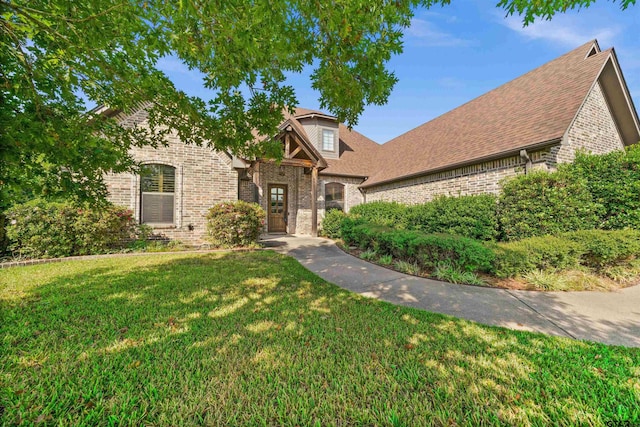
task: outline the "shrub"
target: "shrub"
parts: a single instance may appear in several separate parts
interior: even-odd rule
[[[382,225],[391,226],[396,226],[401,225],[404,221],[405,213],[407,208],[405,205],[394,202],[375,201],[354,206],[350,210],[350,216],[359,217],[366,222]]]
[[[565,291],[569,289],[569,280],[566,276],[555,271],[541,270],[533,270],[524,275],[524,280],[534,287],[536,290],[553,291]]]
[[[629,146],[626,151],[616,151],[601,155],[594,155],[582,153],[577,154],[574,162],[563,167],[568,173],[585,180],[588,190],[591,194],[594,201],[603,205],[604,209],[601,216],[601,228],[608,229],[614,229],[631,228],[640,229],[640,145]]]
[[[334,239],[341,237],[341,232],[340,228],[343,220],[345,219],[346,215],[344,212],[338,209],[331,209],[326,212],[324,218],[322,222],[322,229],[321,231],[324,236]]]
[[[358,226],[364,224],[364,219],[347,215],[341,222],[339,227],[342,240],[348,245],[356,245],[358,244],[355,239],[354,229]]]
[[[584,179],[570,175],[562,171],[551,173],[540,171],[515,177],[503,183],[503,188],[499,200],[499,219],[503,238],[508,241],[522,239],[533,236],[556,235],[563,232],[594,228],[598,223],[598,219],[603,211],[602,205],[593,202],[591,195],[588,190]]]
[[[254,245],[256,244],[263,229],[265,221],[265,212],[258,204],[241,201],[236,201],[232,202],[225,202],[219,203],[210,208],[207,217],[207,227],[208,239],[215,247],[241,247]]]
[[[573,268],[578,266],[583,252],[581,245],[565,238],[551,236],[533,237],[513,242],[496,244],[495,249],[494,274],[503,278],[526,274],[535,270],[560,269]]]
[[[375,260],[377,257],[378,256],[376,251],[370,249],[360,254],[360,258],[364,260],[371,261]]]
[[[393,259],[391,255],[387,254],[379,257],[378,262],[379,264],[384,265],[390,265],[393,263]]]
[[[581,262],[584,266],[600,269],[607,267],[613,266],[640,255],[640,231],[636,230],[615,230],[611,231],[601,230],[582,230],[563,234],[562,237],[577,243],[582,247],[583,254]]]
[[[401,260],[396,260],[394,264],[395,269],[403,273],[417,276],[421,274],[421,270],[417,263],[413,262],[409,262]]]
[[[361,224],[353,227],[353,244],[357,245],[364,250],[369,249],[374,250],[380,255],[390,255],[395,259],[417,264],[424,269],[434,268],[439,262],[447,261],[456,267],[466,271],[490,270],[494,256],[492,250],[477,241],[459,236],[442,234],[425,234],[417,231],[405,230],[396,230],[374,224]]]
[[[456,284],[462,284],[477,285],[479,286],[484,285],[484,281],[472,272],[462,270],[454,266],[447,262],[442,262],[437,265],[432,274],[433,277],[439,280],[442,280]]]
[[[406,224],[407,228],[419,230],[428,233],[439,233],[454,234],[478,240],[494,240],[498,235],[497,204],[497,196],[485,194],[456,197],[438,196],[431,201],[420,205],[408,206],[406,214]]]
[[[5,213],[0,212],[0,256],[5,253],[8,247],[8,240],[6,234],[6,218],[4,214]]]
[[[7,210],[7,236],[10,242],[10,250],[16,255],[29,258],[58,257],[104,253],[123,248],[130,242],[138,238],[140,231],[130,210],[112,205],[101,207],[93,207],[88,204],[78,204],[70,201],[52,202],[41,200],[35,200],[24,204],[16,205]]]
[[[431,269],[436,267],[440,262],[445,261],[450,263],[455,268],[470,272],[481,271],[490,271],[494,257],[493,251],[479,242],[474,240],[459,236],[443,234],[429,234],[420,236],[416,239],[409,242],[413,247],[411,251],[415,253],[419,264],[425,268]]]

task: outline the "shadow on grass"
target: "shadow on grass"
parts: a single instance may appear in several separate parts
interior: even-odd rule
[[[610,344],[640,347],[640,285],[612,292],[551,292],[515,291],[466,285],[458,285],[412,276],[407,276],[349,255],[329,241],[319,246],[317,239],[311,244],[305,244],[305,239],[287,236],[288,248],[283,250],[300,260],[306,267],[344,288],[360,294],[394,303],[465,318],[483,323],[521,329],[525,327],[533,330],[561,336],[570,336],[580,339],[589,339]]]
[[[637,420],[640,415],[636,402],[640,396],[640,352],[490,327],[360,297],[322,281],[291,258],[264,252],[123,258],[28,267],[5,272],[0,277],[0,304],[3,335],[0,368],[2,424],[34,423],[103,425],[107,424],[204,425],[355,425],[482,425],[603,424],[610,420]]]

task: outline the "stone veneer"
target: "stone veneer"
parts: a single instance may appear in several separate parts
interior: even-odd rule
[[[155,149],[151,147],[132,148],[131,153],[134,159],[142,163],[158,163],[175,167],[174,226],[154,227],[154,233],[190,244],[202,244],[206,233],[206,213],[213,204],[223,201],[238,200],[238,174],[232,166],[232,160],[228,155],[214,151],[210,148],[184,144],[175,134],[166,138],[169,145]],[[118,205],[127,207],[134,211],[135,218],[140,219],[140,179],[138,175],[127,173],[109,174],[105,177],[110,201]],[[146,118],[146,113],[142,110],[124,119],[128,122],[143,125]]]
[[[288,213],[287,232],[291,234],[311,234],[311,173],[305,173],[303,168],[290,166],[278,167],[275,163],[265,162],[254,165],[251,175],[253,180],[240,180],[240,199],[249,202],[258,202],[267,212],[268,208],[268,200],[267,189],[270,184],[283,184],[287,186],[288,205],[287,209]],[[325,213],[324,200],[324,188],[327,183],[342,183],[345,187],[345,210],[348,211],[351,207],[364,202],[364,197],[358,186],[363,182],[362,178],[343,177],[339,176],[319,175],[317,195],[318,223],[319,230]],[[266,233],[268,220],[264,227]]]

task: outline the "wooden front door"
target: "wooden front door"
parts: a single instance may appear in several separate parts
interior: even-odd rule
[[[287,198],[287,186],[280,184],[272,184],[268,186],[269,196],[268,228],[268,232],[286,232]]]

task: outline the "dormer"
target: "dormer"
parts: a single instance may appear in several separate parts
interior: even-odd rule
[[[306,110],[301,114],[296,115],[296,118],[303,127],[309,138],[323,158],[332,159],[339,159],[339,126],[337,118],[320,112]]]

